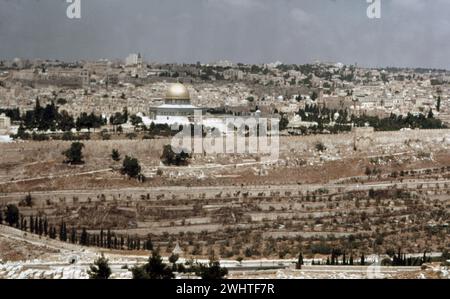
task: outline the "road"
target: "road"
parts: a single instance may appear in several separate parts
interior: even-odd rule
[[[112,189],[102,189],[82,190],[78,189],[49,191],[42,191],[32,192],[33,197],[46,197],[85,196],[96,196],[99,194],[111,195],[109,194],[144,194],[148,193],[153,194],[177,194],[184,195],[189,194],[196,195],[204,193],[214,194],[221,193],[232,193],[238,191],[255,193],[270,192],[296,192],[300,191],[304,192],[322,189],[326,189],[332,192],[336,190],[341,190],[341,192],[385,189],[397,186],[410,189],[416,189],[418,185],[423,185],[424,190],[430,187],[434,188],[438,184],[450,184],[450,180],[442,179],[432,179],[428,180],[424,179],[410,180],[383,182],[343,184],[336,184],[332,183],[324,184],[267,185],[235,186],[197,186],[193,187],[181,186],[153,187]],[[29,192],[16,192],[12,193],[0,193],[0,203],[4,203],[8,200],[15,198],[21,198]]]

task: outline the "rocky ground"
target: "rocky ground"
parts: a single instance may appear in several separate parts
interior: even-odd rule
[[[31,235],[9,227],[0,226],[0,279],[88,279],[87,271],[95,258],[102,253],[108,258],[112,271],[111,279],[129,279],[133,276],[129,270],[135,265],[144,263],[147,258],[147,255],[135,255],[119,254],[115,252],[93,248],[86,249],[82,247]],[[294,260],[257,260],[240,262],[227,260],[221,260],[221,265],[230,269],[228,278],[235,279],[245,279],[249,278],[262,279],[397,279],[450,279],[449,268],[436,264],[428,264],[421,267],[379,267],[375,265],[369,266],[303,266],[301,270],[293,270]],[[276,267],[280,269],[266,270],[255,269],[259,265],[266,267]],[[189,275],[177,275],[181,278],[189,278]],[[184,262],[184,258],[179,261]]]
[[[161,149],[169,140],[133,140],[87,141],[84,151],[86,163],[80,166],[64,165],[61,152],[70,146],[70,142],[25,142],[0,145],[0,208],[12,203],[18,205],[22,217],[43,217],[57,228],[64,219],[68,227],[80,231],[85,227],[92,236],[110,229],[113,235],[143,239],[150,238],[163,254],[169,255],[177,242],[189,257],[207,258],[213,249],[223,261],[245,257],[244,263],[264,258],[296,259],[301,248],[312,258],[332,248],[341,248],[356,255],[373,253],[375,244],[380,252],[400,248],[411,253],[440,252],[449,247],[450,131],[410,132],[410,136],[400,136],[396,142],[390,134],[377,133],[370,145],[356,150],[353,146],[353,135],[288,137],[281,138],[279,160],[263,164],[258,156],[208,155],[193,156],[190,167],[168,167],[160,164]],[[0,234],[0,257],[3,261],[0,276],[61,277],[68,271],[68,277],[85,277],[87,267],[101,250],[90,247],[81,247],[25,233],[8,231]],[[328,269],[324,272],[316,268],[299,271],[280,269],[269,273],[257,271],[256,275],[279,277],[319,277],[336,278],[340,275],[351,277],[367,276],[364,271]],[[121,163],[112,161],[110,155],[113,148],[119,150],[122,156],[131,155],[138,158],[148,179],[143,183],[126,178],[119,171]],[[120,267],[145,259],[149,252],[142,251],[132,252],[122,245],[122,251],[112,252],[105,250],[112,262],[117,262],[115,277],[129,277],[129,271]],[[22,205],[28,191],[33,200],[32,205]],[[416,269],[406,275],[427,275],[425,270]],[[396,277],[401,274],[386,272],[386,277]],[[315,146],[320,142],[326,149],[319,151]],[[75,255],[75,265],[67,261]],[[248,271],[241,275],[253,275]]]

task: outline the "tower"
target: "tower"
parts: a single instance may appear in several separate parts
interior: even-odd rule
[[[323,85],[322,81],[320,81],[318,93],[318,97],[317,101],[319,110],[319,115],[321,115],[321,112],[324,107],[325,109],[325,105],[323,97]]]
[[[141,54],[142,53],[138,53],[137,60],[137,68],[140,69],[142,68],[143,64],[143,60]]]

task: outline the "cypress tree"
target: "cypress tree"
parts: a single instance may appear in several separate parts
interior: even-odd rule
[[[59,233],[59,239],[62,240],[63,240],[63,223],[61,223]]]
[[[49,236],[51,239],[55,239],[56,237],[56,233],[53,226],[51,224],[49,231]]]
[[[63,226],[64,228],[64,241],[67,241],[68,237],[67,236],[67,228],[65,222]]]
[[[20,230],[23,230],[24,224],[24,218],[22,215],[20,218]]]
[[[297,265],[297,269],[301,269],[301,266],[304,265],[303,256],[302,252],[300,252],[298,259]]]
[[[100,234],[100,246],[98,247],[104,247],[103,244],[104,246],[104,242],[103,233],[104,235],[103,229],[101,229]]]
[[[27,225],[27,221],[28,220],[24,219],[23,228],[24,231],[27,231],[28,227],[27,228],[28,223]]]
[[[34,226],[35,234],[39,234],[39,228],[38,217],[35,217],[34,222]]]
[[[107,240],[106,240],[107,242],[106,247],[110,249],[112,248],[112,238],[111,233],[109,228],[107,231]]]
[[[86,237],[85,236],[86,240],[86,246],[91,246],[92,244],[92,236],[88,233],[87,233],[86,229],[84,229]]]
[[[88,236],[87,232],[85,228],[84,229],[83,227],[82,232],[80,236],[80,245],[87,246],[88,246]]]
[[[30,216],[30,232],[33,233],[34,233],[34,221],[33,216]]]
[[[41,217],[39,217],[38,226],[38,234],[41,236],[42,235],[44,231],[43,226],[43,222]]]
[[[67,241],[67,234],[66,225],[64,221],[62,221],[60,228],[60,240],[63,241]]]
[[[76,244],[76,231],[74,227],[72,227],[70,241],[72,242],[70,243]]]
[[[44,229],[44,235],[47,236],[48,234],[48,222],[47,218],[45,218],[43,227]]]
[[[146,248],[144,249],[151,251],[153,250],[153,245],[152,241],[150,237],[148,237],[146,243]]]

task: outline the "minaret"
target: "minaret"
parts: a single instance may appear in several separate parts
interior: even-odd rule
[[[142,53],[138,53],[137,62],[137,68],[140,69],[141,69],[143,64],[143,60],[141,54]]]
[[[318,98],[317,100],[319,108],[319,115],[321,115],[321,111],[325,106],[325,105],[323,101],[323,84],[321,80],[319,86]]]

